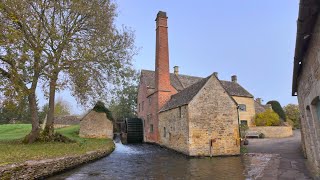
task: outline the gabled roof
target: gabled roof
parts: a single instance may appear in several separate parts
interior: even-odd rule
[[[161,112],[171,109],[188,104],[193,98],[202,88],[207,82],[208,80],[211,76],[209,76],[209,77],[201,79],[201,80],[179,92],[176,94],[171,96],[171,98],[164,106],[160,111]]]
[[[235,82],[225,81],[221,80],[220,82],[221,82],[223,86],[226,90],[231,96],[250,97],[253,97],[253,95],[251,94],[245,89],[240,85],[239,84]]]
[[[256,114],[259,113],[265,112],[267,109],[272,109],[271,105],[269,104],[263,105],[258,102],[255,100],[254,101],[254,105]]]
[[[181,91],[200,81],[201,80],[206,79],[206,78],[184,75],[178,75],[171,73],[170,76],[171,84],[177,91]],[[248,97],[254,97],[249,92],[236,82],[224,81],[219,81],[221,82],[223,87],[225,88],[229,95],[233,96]],[[146,70],[141,70],[141,75],[145,82],[148,89],[154,89],[155,87],[155,73],[154,71]]]

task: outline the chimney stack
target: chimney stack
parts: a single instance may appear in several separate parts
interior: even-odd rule
[[[261,98],[256,98],[256,102],[260,104],[261,106],[262,101],[261,103]]]
[[[237,82],[237,76],[236,75],[232,75],[231,78],[232,82],[238,83]]]
[[[174,74],[178,75],[179,73],[179,66],[174,66]]]
[[[159,11],[156,18],[156,54],[155,75],[155,85],[156,91],[170,91],[171,87],[170,79],[169,66],[169,57],[168,40],[168,36],[167,17],[166,12],[160,11]]]
[[[214,72],[213,74],[218,78],[218,72]]]

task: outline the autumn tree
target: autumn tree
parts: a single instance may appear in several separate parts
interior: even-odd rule
[[[38,86],[38,82],[41,81],[43,89],[49,98],[49,106],[47,122],[44,132],[47,136],[52,136],[54,132],[53,128],[55,103],[55,94],[57,90],[70,89],[72,93],[82,105],[93,104],[96,99],[100,99],[107,95],[113,89],[125,82],[127,77],[131,77],[133,72],[131,61],[133,56],[136,52],[134,45],[134,37],[132,31],[125,27],[117,28],[114,22],[116,17],[116,4],[110,0],[94,0],[90,1],[82,0],[58,0],[54,1],[44,0],[1,0],[1,23],[5,25],[0,27],[3,35],[0,38],[5,39],[4,43],[0,44],[2,68],[0,70],[2,77],[6,77],[5,82],[1,82],[0,85],[7,87],[14,85],[15,94],[21,93],[29,96],[29,103],[32,111],[33,119],[33,127],[38,133],[39,121],[35,111],[35,90]]]
[[[45,28],[39,24],[39,22],[31,8],[31,1],[5,0],[1,0],[0,3],[0,77],[0,92],[4,92],[6,98],[18,99],[22,97],[27,97],[32,121],[32,129],[30,133],[25,139],[30,143],[34,142],[37,138],[40,131],[37,110],[36,93],[36,89],[40,80],[42,70],[46,66],[46,62],[42,59],[46,58],[44,52],[49,39],[44,34]]]
[[[295,104],[289,104],[283,108],[287,117],[287,119],[292,120],[293,122],[293,126],[296,128],[300,128],[300,113],[299,106]]]

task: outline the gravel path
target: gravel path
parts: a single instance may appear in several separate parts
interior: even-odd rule
[[[263,177],[260,179],[282,179],[286,180],[293,179],[302,180],[307,179],[311,179],[310,174],[306,166],[306,160],[303,156],[301,149],[301,135],[299,130],[295,130],[293,137],[275,139],[277,138],[253,139],[249,139],[248,151],[251,153],[259,153],[276,154],[280,154],[271,161],[263,173]]]

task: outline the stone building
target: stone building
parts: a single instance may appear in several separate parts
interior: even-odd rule
[[[169,57],[167,19],[166,13],[161,11],[157,14],[156,23],[156,48],[155,71],[146,70],[142,70],[141,73],[138,94],[138,117],[143,120],[144,128],[144,141],[160,144],[192,156],[203,155],[209,155],[209,145],[212,145],[212,155],[230,155],[239,154],[239,135],[238,131],[239,123],[244,123],[252,126],[252,119],[255,114],[254,97],[237,82],[237,76],[232,76],[231,81],[223,81],[218,79],[218,74],[216,73],[206,78],[197,77],[179,74],[179,66],[174,66],[174,73],[170,73],[169,68]]]
[[[90,111],[90,112],[83,117],[80,121],[80,127],[79,136],[85,138],[106,138],[113,139],[113,122],[107,118],[106,113],[104,112],[97,112],[93,110]]]
[[[320,28],[319,1],[315,0],[300,0],[300,4],[297,28],[296,45],[295,49],[294,64],[293,77],[292,96],[298,96],[299,107],[301,114],[301,125],[302,145],[305,155],[313,170],[318,173],[317,176],[320,176],[320,98],[319,100],[320,94]]]
[[[261,101],[261,98],[256,98],[254,102],[255,113],[257,114],[260,113],[264,112],[268,109],[272,109],[272,108],[271,104],[267,104],[263,105]]]

